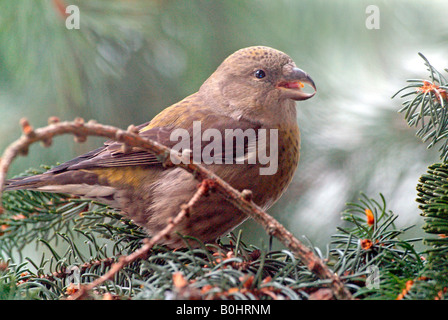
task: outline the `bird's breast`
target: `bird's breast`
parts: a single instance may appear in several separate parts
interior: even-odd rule
[[[260,176],[260,180],[262,181],[263,188],[260,188],[262,193],[265,189],[265,194],[260,202],[267,201],[261,205],[269,207],[278,200],[285,191],[291,182],[298,165],[300,154],[300,133],[297,125],[294,125],[283,128],[281,126],[278,130],[278,165],[277,170],[273,175]]]
[[[287,188],[291,181],[298,165],[299,158],[300,138],[299,130],[297,126],[290,126],[292,127],[277,128],[276,139],[272,140],[272,134],[267,129],[267,134],[266,141],[260,140],[256,150],[249,150],[244,164],[223,165],[212,165],[208,167],[238,190],[250,189],[253,193],[253,199],[256,204],[266,209],[272,205],[277,201]],[[257,156],[257,162],[253,163],[250,160]]]

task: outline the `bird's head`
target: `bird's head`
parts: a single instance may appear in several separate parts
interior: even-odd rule
[[[290,57],[286,54],[282,52],[268,47],[256,46],[238,50],[227,58],[222,63],[200,89],[209,95],[213,90],[214,96],[219,95],[230,104],[249,105],[265,105],[277,103],[287,100],[306,100],[314,96],[316,92],[316,86],[310,76],[304,71],[298,68]],[[312,93],[308,93],[303,90],[304,84],[307,84],[314,89]]]

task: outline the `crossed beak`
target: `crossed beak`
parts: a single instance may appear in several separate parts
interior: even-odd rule
[[[277,88],[282,89],[282,95],[290,99],[298,101],[301,100],[306,100],[312,97],[316,94],[316,87],[314,82],[310,76],[304,71],[290,64],[288,64],[283,67],[283,79],[277,84]],[[314,93],[309,93],[302,91],[303,86],[304,88],[304,83],[308,84],[314,89]]]

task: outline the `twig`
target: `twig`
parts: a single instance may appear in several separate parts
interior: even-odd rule
[[[194,163],[184,164],[178,155],[170,153],[170,149],[154,141],[142,138],[131,125],[126,131],[110,126],[102,125],[92,121],[85,123],[81,118],[71,122],[53,123],[46,127],[33,130],[26,120],[21,121],[24,135],[6,149],[0,161],[0,197],[4,187],[6,174],[10,164],[16,156],[27,151],[30,144],[39,141],[44,141],[48,146],[53,136],[69,133],[75,135],[78,141],[82,141],[89,135],[106,137],[125,144],[127,146],[142,148],[161,158],[165,166],[176,166],[181,167],[194,175],[199,182],[206,180],[213,181],[214,190],[219,193],[228,201],[245,214],[252,218],[263,226],[269,235],[273,235],[302,260],[309,269],[320,278],[329,280],[329,287],[337,299],[352,299],[350,292],[344,286],[339,277],[330,271],[320,258],[298,240],[277,221],[252,202],[250,191],[239,192],[212,172]],[[139,256],[139,250],[127,257]],[[175,165],[171,160],[177,160]],[[117,266],[124,262],[119,262]]]
[[[102,284],[106,281],[111,279],[124,267],[140,258],[144,258],[154,245],[160,241],[163,237],[169,237],[174,228],[189,214],[190,210],[197,202],[200,198],[207,194],[210,188],[211,180],[203,180],[196,192],[187,204],[182,206],[180,211],[175,218],[170,221],[169,222],[166,227],[150,239],[146,239],[143,246],[129,255],[120,257],[117,262],[112,265],[108,272],[87,285],[81,286],[79,291],[68,297],[68,300],[75,300],[82,299],[89,291]]]
[[[110,257],[102,259],[101,259],[88,262],[78,266],[80,274],[91,268],[103,266],[101,267],[107,267],[111,266],[114,262],[114,259]],[[56,271],[51,274],[47,275],[39,275],[40,280],[41,279],[47,279],[53,281],[56,279],[54,278],[60,279],[64,279],[72,275],[73,271],[74,270],[70,268],[68,269],[64,267],[60,271]]]

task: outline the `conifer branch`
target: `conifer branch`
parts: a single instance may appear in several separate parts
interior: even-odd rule
[[[196,192],[187,204],[183,206],[177,216],[169,222],[165,228],[159,232],[149,240],[145,239],[143,246],[128,256],[123,256],[119,258],[118,262],[114,263],[106,274],[105,274],[89,284],[81,287],[76,293],[68,298],[70,300],[76,300],[81,299],[86,296],[90,290],[92,290],[108,280],[112,280],[115,275],[127,265],[137,260],[145,257],[155,244],[165,237],[169,237],[174,228],[189,214],[190,210],[203,196],[207,194],[213,181],[207,180],[203,180]]]
[[[423,54],[419,53],[419,55],[424,61],[430,74],[430,79],[426,80],[418,79],[409,79],[408,84],[393,95],[392,98],[396,97],[399,93],[401,98],[407,98],[402,103],[402,108],[398,111],[404,114],[408,125],[418,128],[416,134],[423,142],[430,141],[428,148],[430,148],[441,141],[444,141],[439,150],[441,151],[441,158],[444,162],[448,160],[448,115],[446,106],[448,102],[448,80],[437,70],[430,64],[428,60]]]
[[[157,155],[166,167],[177,166],[182,168],[191,173],[200,182],[207,181],[209,187],[213,184],[212,190],[221,194],[228,201],[241,211],[262,225],[268,234],[272,235],[278,239],[304,262],[308,269],[320,278],[329,281],[329,287],[333,292],[335,299],[352,299],[351,293],[345,287],[338,275],[334,274],[308,247],[304,245],[287,230],[276,220],[261,209],[250,200],[250,192],[239,192],[212,172],[194,163],[183,163],[178,155],[171,153],[170,149],[154,141],[142,138],[138,133],[134,126],[130,126],[127,131],[115,127],[99,124],[92,120],[86,123],[80,117],[71,122],[61,122],[53,118],[48,126],[34,130],[25,118],[21,120],[23,135],[5,149],[0,162],[0,196],[4,188],[7,171],[13,160],[19,155],[26,155],[30,145],[38,141],[44,142],[44,146],[49,146],[54,136],[65,134],[74,134],[76,142],[84,142],[87,136],[102,136],[122,143],[126,146],[142,148]],[[128,263],[146,254],[148,247],[153,241],[149,241],[141,249],[126,257],[122,257],[118,263],[110,269],[119,270]],[[109,276],[113,276],[117,271],[112,271],[105,275],[105,279],[101,283],[107,280]],[[190,201],[194,201],[202,193],[198,191]],[[186,211],[182,214],[179,219],[186,215]],[[176,165],[171,161],[176,160]]]

